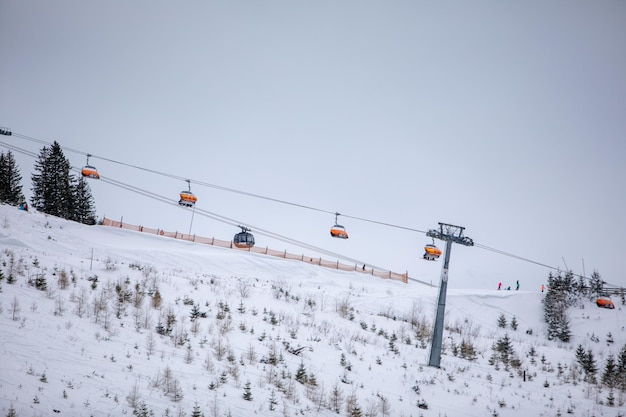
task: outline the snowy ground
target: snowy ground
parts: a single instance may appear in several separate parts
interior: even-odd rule
[[[542,295],[539,291],[448,290],[443,354],[440,369],[427,366],[430,340],[420,341],[420,328],[431,328],[438,289],[411,282],[407,284],[379,279],[356,272],[341,272],[292,261],[99,226],[89,227],[36,213],[25,213],[13,207],[0,206],[0,260],[4,278],[0,283],[0,415],[7,415],[11,406],[19,416],[133,416],[133,405],[144,405],[157,416],[192,416],[195,409],[207,416],[344,416],[350,397],[364,416],[624,416],[624,394],[616,393],[616,406],[604,406],[609,390],[582,382],[573,352],[579,344],[593,351],[601,371],[608,353],[617,354],[626,342],[626,320],[620,300],[615,310],[599,309],[589,300],[570,310],[573,339],[570,343],[547,342],[542,316]],[[522,365],[519,369],[489,366],[493,344],[507,333]],[[477,358],[472,361],[453,355],[463,340],[477,349]],[[159,322],[165,325],[168,314],[174,319],[169,336],[156,333]],[[46,280],[47,289],[39,290],[27,282]],[[162,295],[160,308],[153,307],[155,289]],[[194,304],[205,316],[191,321]],[[508,319],[506,329],[497,325],[501,313]],[[451,269],[450,280],[464,280]],[[513,317],[519,323],[516,331],[509,326]],[[529,356],[532,347],[538,354]]]

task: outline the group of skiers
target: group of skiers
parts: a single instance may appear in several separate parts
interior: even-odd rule
[[[519,290],[520,287],[519,280],[516,281],[516,286],[515,290]],[[499,282],[498,285],[498,290],[502,290],[502,282]],[[511,287],[509,286],[505,289],[509,291],[511,290]]]
[[[516,286],[515,290],[519,290],[520,287],[519,280],[516,280]],[[499,281],[497,290],[502,290],[502,282],[500,282]],[[543,293],[545,290],[545,286],[543,283],[541,286],[541,292]],[[511,290],[511,287],[509,286],[505,289],[509,291]]]

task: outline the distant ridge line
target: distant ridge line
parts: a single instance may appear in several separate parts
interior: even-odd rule
[[[107,218],[103,218],[101,225],[135,231],[197,243],[201,243],[220,247],[256,253],[305,262],[309,264],[316,265],[328,268],[346,271],[353,271],[375,276],[380,278],[400,281],[404,283],[408,283],[408,272],[402,274],[390,271],[378,270],[374,268],[369,268],[364,265],[360,268],[357,264],[353,265],[344,264],[337,261],[329,261],[319,257],[313,257],[288,253],[286,250],[282,251],[278,251],[267,248],[260,248],[255,246],[251,248],[237,248],[232,241],[227,241],[218,239],[186,234],[178,232],[171,232],[160,229],[156,229],[139,226],[112,220]]]

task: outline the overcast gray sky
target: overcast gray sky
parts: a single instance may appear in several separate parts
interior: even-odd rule
[[[610,283],[625,285],[626,227],[621,217],[626,203],[626,1],[425,2],[417,1],[185,1],[109,1],[105,2],[0,0],[0,123],[14,132],[95,155],[90,161],[106,177],[176,199],[186,182],[111,163],[108,159],[319,209],[310,210],[192,184],[200,208],[371,264],[437,283],[442,264],[422,261],[423,245],[431,240],[422,233],[339,217],[351,236],[346,242],[329,237],[334,212],[423,231],[437,227],[438,221],[460,225],[476,243],[556,267],[589,274],[595,269]],[[483,249],[453,246],[449,285],[459,288],[496,288],[498,281],[510,286],[519,278],[523,289],[538,289],[549,269]],[[136,224],[188,232],[192,212],[142,197],[104,182],[91,182],[98,214]],[[238,230],[232,226],[196,214],[191,232],[227,240]],[[25,193],[30,194],[33,158],[15,153],[23,176]],[[37,153],[42,146],[14,136],[0,139]],[[309,253],[258,235],[258,245]],[[86,163],[83,154],[65,151],[76,168]]]

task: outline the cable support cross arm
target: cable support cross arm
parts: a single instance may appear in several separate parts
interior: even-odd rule
[[[450,241],[459,244],[467,246],[473,246],[474,244],[472,239],[463,235],[464,227],[443,223],[439,223],[439,230],[435,229],[431,229],[426,232],[426,235],[431,238],[446,241]]]

